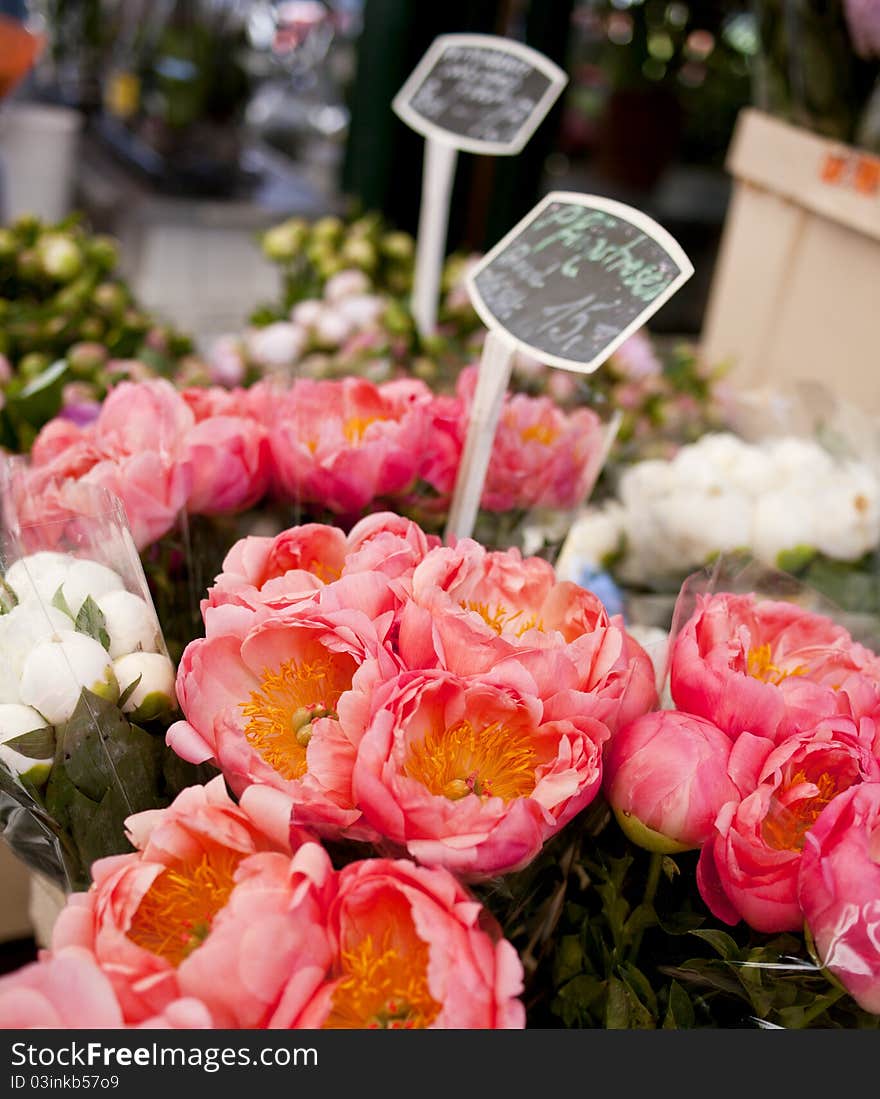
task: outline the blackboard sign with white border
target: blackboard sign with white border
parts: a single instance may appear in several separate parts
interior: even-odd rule
[[[427,138],[473,154],[512,155],[522,150],[569,80],[567,74],[544,55],[516,41],[499,36],[478,34],[451,34],[438,36],[393,100],[392,109],[410,127]]]
[[[668,232],[642,212],[612,199],[574,192],[551,192],[469,271],[466,283],[474,308],[487,327],[503,334],[515,347],[549,365],[583,373],[591,373],[671,297],[694,272],[690,260]]]

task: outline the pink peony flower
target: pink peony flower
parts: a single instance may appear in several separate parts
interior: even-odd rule
[[[317,598],[269,618],[247,611],[237,632],[215,632],[186,646],[177,675],[177,696],[186,719],[171,726],[166,741],[180,756],[195,763],[214,758],[237,795],[256,781],[285,792],[295,806],[296,821],[331,834],[356,825],[361,815],[354,802],[350,783],[356,748],[340,715],[345,694],[351,690],[357,671],[368,658],[381,661],[382,675],[394,673],[398,668],[383,639],[393,619],[394,597],[385,579],[374,573],[344,579],[322,591]]]
[[[247,416],[247,391],[242,389],[229,389],[219,385],[211,386],[193,386],[182,389],[180,395],[192,412],[197,423],[218,416]]]
[[[844,11],[850,35],[856,52],[863,58],[880,57],[880,7],[875,0],[844,0]]]
[[[445,867],[474,881],[523,867],[536,856],[544,842],[593,799],[601,783],[602,745],[609,732],[603,724],[558,702],[558,697],[541,699],[538,685],[517,665],[515,679],[506,679],[500,668],[497,678],[464,678],[444,672],[406,673],[376,690],[366,729],[359,741],[353,779],[354,794],[367,822],[423,864]]]
[[[188,502],[188,511],[192,514],[216,514],[244,510],[254,505],[266,494],[270,480],[270,454],[268,438],[264,429],[252,420],[238,416],[216,415],[194,425],[187,434],[183,449],[184,458],[191,465],[193,482]]]
[[[260,801],[262,790],[234,805],[219,777],[206,785],[186,788],[167,809],[139,813],[125,822],[134,853],[97,860],[92,867],[93,884],[88,892],[71,895],[54,928],[52,950],[59,958],[73,945],[89,951],[112,984],[126,1023],[156,1025],[184,1012],[172,1007],[182,999],[199,1000],[219,1028],[290,1027],[326,975],[333,953],[325,928],[326,910],[333,893],[333,870],[325,853],[316,843],[304,842],[295,850],[262,832],[248,812],[249,804]]]
[[[112,460],[104,460],[92,467],[82,480],[87,483],[97,484],[116,495],[123,503],[135,545],[142,550],[172,529],[179,516],[184,512],[191,489],[192,469],[189,463],[177,461],[153,451],[146,451]]]
[[[844,712],[855,716],[880,716],[880,658],[852,640],[847,631],[826,617],[785,602],[760,600],[754,595],[719,594],[698,597],[696,610],[674,641],[671,652],[670,689],[677,708],[708,718],[733,738],[744,730],[778,740],[813,725],[818,717]]]
[[[640,381],[644,379],[659,376],[662,372],[662,364],[656,354],[650,337],[644,329],[639,329],[621,344],[613,354],[610,363],[614,370],[632,381]]]
[[[690,714],[664,710],[646,714],[617,731],[606,755],[604,785],[606,797],[625,833],[636,843],[651,850],[672,853],[700,847],[712,835],[715,818],[724,803],[738,800],[739,792],[728,771],[732,743],[728,737],[708,721]]]
[[[94,425],[94,441],[106,454],[114,456],[137,455],[150,451],[173,457],[177,457],[194,423],[194,417],[188,405],[171,383],[161,378],[145,382],[123,382],[113,388],[104,401],[99,415]]]
[[[66,1029],[119,1028],[124,1025],[122,1012],[111,983],[87,950],[70,946],[50,959],[38,961],[0,978],[0,1029],[61,1028]]]
[[[864,781],[875,782],[880,778],[880,766],[870,750],[875,724],[865,718],[859,727],[847,716],[822,720],[814,729],[789,737],[769,753],[758,775],[756,788],[741,800],[728,801],[720,810],[714,826],[715,834],[703,845],[696,879],[703,900],[717,917],[732,925],[742,918],[757,931],[774,932],[799,929],[804,922],[798,897],[798,876],[806,837],[827,805],[845,790]]]
[[[525,1009],[518,998],[523,988],[523,969],[514,947],[502,937],[496,925],[449,872],[416,866],[408,861],[376,858],[352,863],[340,871],[338,892],[329,912],[329,930],[337,946],[331,980],[318,991],[302,1015],[302,1026],[332,1029],[522,1029],[525,1025]]]
[[[823,965],[837,978],[865,1011],[880,1015],[880,847],[880,784],[872,782],[852,787],[838,796],[824,811],[806,836],[798,883],[798,897],[808,927]]]
[[[414,484],[428,439],[430,390],[419,382],[391,382],[378,386],[359,378],[350,377],[337,381],[297,380],[270,435],[280,490],[289,497],[306,503],[317,503],[337,514],[356,516],[375,499],[401,493]]]

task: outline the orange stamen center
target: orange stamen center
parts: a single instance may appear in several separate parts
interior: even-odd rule
[[[205,854],[199,859],[163,870],[156,878],[136,910],[127,934],[128,938],[142,948],[163,958],[175,968],[205,940],[217,913],[225,906],[234,887],[234,874],[243,854],[224,849]]]
[[[427,969],[429,953],[427,944],[419,940],[403,954],[392,945],[392,935],[388,930],[379,945],[370,934],[341,956],[342,976],[333,994],[331,1012],[323,1025],[323,1029],[426,1029],[438,1015],[441,1005],[431,997],[428,986]]]
[[[351,416],[345,422],[343,428],[343,432],[346,439],[349,443],[355,444],[361,441],[369,426],[376,422],[384,422],[386,418],[378,416]]]
[[[521,609],[515,612],[501,604],[495,604],[494,607],[487,603],[471,600],[467,600],[460,603],[461,608],[475,612],[499,635],[505,630],[513,629],[516,637],[520,637],[529,630],[536,628],[540,630],[544,629],[543,622],[535,616],[526,618],[522,617],[525,612]]]
[[[785,802],[784,797],[778,799],[764,821],[762,827],[763,838],[770,847],[777,850],[802,850],[805,842],[805,835],[815,822],[824,808],[848,783],[841,787],[836,777],[824,772],[813,778],[803,770],[796,772],[786,789],[808,783],[816,790],[814,794]]]
[[[307,662],[286,661],[276,670],[265,669],[261,677],[259,689],[251,693],[249,702],[241,704],[244,716],[250,719],[243,733],[247,740],[270,766],[286,779],[300,779],[307,771],[307,751],[312,721],[322,717],[334,717],[340,695],[350,687],[355,665],[353,659],[343,654],[327,653],[326,657]]]
[[[536,786],[535,772],[539,759],[534,743],[524,732],[497,722],[478,728],[468,721],[461,721],[447,729],[433,729],[424,738],[411,744],[403,765],[403,773],[421,783],[433,794],[455,800],[473,794],[480,797],[500,797],[505,801],[530,795]]]
[[[804,665],[799,665],[791,669],[784,669],[773,662],[773,653],[769,644],[764,644],[755,649],[750,650],[747,657],[748,674],[752,677],[771,684],[778,685],[789,677],[799,677],[807,674],[808,668]]]
[[[558,430],[550,425],[541,423],[535,423],[521,430],[520,434],[521,438],[524,443],[533,442],[548,446],[553,444],[556,440],[559,434]]]

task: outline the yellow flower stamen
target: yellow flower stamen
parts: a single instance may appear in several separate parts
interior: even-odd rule
[[[755,649],[750,650],[747,657],[748,674],[752,677],[771,684],[778,685],[786,679],[792,677],[800,677],[807,674],[808,668],[804,665],[799,665],[792,669],[785,669],[774,663],[772,650],[770,644],[764,644]]]

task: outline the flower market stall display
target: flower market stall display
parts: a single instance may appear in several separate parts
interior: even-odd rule
[[[170,746],[191,761],[214,762],[223,774],[184,790],[165,808],[128,817],[125,831],[133,851],[92,863],[92,885],[70,895],[40,961],[0,980],[0,1020],[4,1026],[70,1026],[73,1016],[65,981],[77,981],[81,1025],[250,1028],[353,1027],[877,1027],[880,956],[871,934],[880,766],[875,725],[880,705],[880,660],[828,617],[785,600],[734,590],[755,579],[745,572],[722,591],[706,573],[691,577],[681,591],[670,649],[667,703],[660,710],[655,672],[643,650],[592,593],[557,578],[548,562],[462,540],[446,547],[394,513],[374,513],[350,530],[312,523],[236,542],[204,601],[204,635],[189,642],[176,677],[182,716],[166,732]]]
[[[657,459],[636,463],[620,474],[615,497],[585,511],[573,525],[556,565],[563,576],[589,585],[604,574],[622,589],[622,597],[636,613],[639,593],[664,595],[667,614],[686,574],[710,562],[720,554],[746,553],[765,565],[786,570],[835,602],[841,610],[864,617],[873,637],[879,636],[880,581],[875,560],[880,537],[880,474],[872,462],[833,454],[816,439],[786,434],[751,443],[730,433],[716,431],[681,449],[668,461]]]
[[[17,468],[4,473],[2,568],[0,579],[0,812],[7,841],[27,863],[64,889],[86,888],[93,859],[128,849],[122,822],[133,811],[160,807],[180,788],[205,773],[181,765],[164,745],[164,732],[177,710],[172,665],[120,501],[96,486],[72,481],[30,498]]]
[[[193,350],[190,339],[140,310],[127,284],[117,271],[118,245],[111,237],[91,233],[75,215],[63,222],[49,225],[36,218],[22,218],[0,229],[0,446],[12,451],[27,451],[40,427],[63,409],[73,418],[92,416],[99,400],[115,381],[169,372]]]

